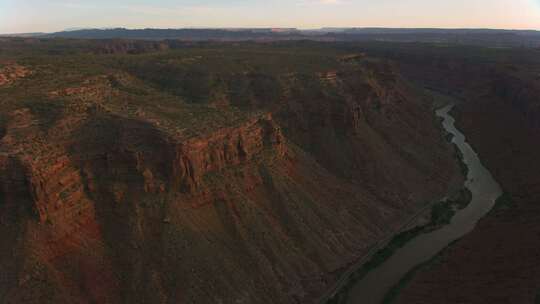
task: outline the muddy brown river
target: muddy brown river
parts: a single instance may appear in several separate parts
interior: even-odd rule
[[[452,242],[471,231],[479,220],[491,210],[496,200],[502,193],[500,185],[496,182],[491,174],[482,164],[477,154],[467,142],[465,137],[454,125],[455,120],[449,113],[453,106],[449,105],[436,111],[436,115],[444,119],[442,123],[445,130],[454,135],[453,141],[463,154],[464,161],[469,170],[465,185],[472,193],[471,203],[464,209],[458,211],[449,224],[438,230],[417,236],[403,247],[396,251],[394,255],[380,266],[370,272],[353,286],[348,297],[347,304],[378,304],[382,302],[384,297],[391,287],[398,283],[405,274],[416,266],[430,259]]]

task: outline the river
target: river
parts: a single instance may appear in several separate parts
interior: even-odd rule
[[[445,130],[454,135],[453,141],[462,153],[464,162],[469,169],[465,185],[472,193],[471,203],[464,209],[458,211],[452,219],[450,224],[432,232],[419,235],[395,252],[396,253],[380,266],[370,272],[353,286],[348,297],[347,304],[379,304],[391,287],[398,283],[405,274],[416,266],[430,259],[455,240],[470,232],[479,220],[491,210],[496,200],[502,193],[501,187],[495,180],[491,174],[482,164],[477,154],[467,142],[465,136],[454,126],[455,120],[449,113],[454,105],[449,105],[436,111],[437,116],[443,118],[442,124]]]

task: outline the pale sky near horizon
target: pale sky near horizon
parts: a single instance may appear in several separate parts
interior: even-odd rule
[[[0,0],[0,33],[51,32],[80,27],[87,28],[116,27],[139,28],[226,27],[286,27],[309,28],[332,27],[417,27],[472,28],[540,29],[540,0],[352,0],[175,0],[94,0],[90,1],[78,0]]]

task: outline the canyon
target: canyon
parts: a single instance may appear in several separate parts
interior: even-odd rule
[[[539,289],[537,219],[540,111],[539,50],[531,48],[501,48],[378,42],[211,42],[1,38],[0,51],[0,249],[0,303],[318,303],[350,267],[361,261],[384,239],[391,237],[429,204],[460,191],[465,180],[459,157],[434,113],[433,98],[425,88],[454,98],[456,125],[503,188],[507,199],[479,222],[474,230],[438,254],[433,262],[418,270],[394,300],[400,303],[533,303]]]
[[[342,51],[302,49],[262,46],[213,46],[126,54],[120,46],[117,53],[101,52],[62,54],[69,44],[17,40],[2,50],[8,59],[32,73],[27,77],[15,79],[0,86],[1,118],[0,190],[1,248],[0,265],[0,300],[5,303],[314,303],[346,267],[364,255],[373,244],[396,229],[426,203],[458,187],[463,180],[453,148],[446,142],[425,95],[404,80],[391,62],[355,56],[352,63]],[[266,68],[273,61],[284,63],[278,67]],[[201,72],[200,65],[214,66]]]

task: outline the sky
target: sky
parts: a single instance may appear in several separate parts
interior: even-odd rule
[[[540,29],[540,0],[175,0],[86,0],[0,0],[0,33],[52,32],[72,28],[94,28],[115,27],[138,28],[227,27],[285,27],[308,28],[333,27],[409,27],[470,28]]]

